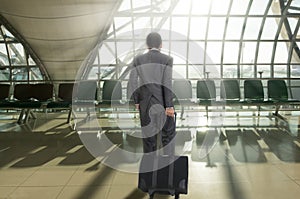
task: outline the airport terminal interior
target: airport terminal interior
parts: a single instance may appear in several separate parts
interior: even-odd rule
[[[66,1],[58,0],[0,0],[0,199],[8,198],[33,199],[37,198],[52,199],[148,199],[149,195],[138,189],[139,166],[143,155],[143,147],[139,112],[134,107],[128,85],[133,58],[148,51],[145,39],[150,32],[158,32],[162,37],[162,52],[173,57],[173,81],[174,104],[176,112],[176,127],[175,148],[176,156],[188,156],[188,193],[179,195],[183,199],[294,199],[300,196],[300,0],[70,0]],[[154,198],[166,199],[175,197],[157,193]]]

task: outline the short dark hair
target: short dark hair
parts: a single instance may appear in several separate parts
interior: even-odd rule
[[[159,48],[162,43],[162,39],[159,33],[155,32],[150,32],[152,33],[149,33],[146,39],[146,43],[149,49],[150,48]]]

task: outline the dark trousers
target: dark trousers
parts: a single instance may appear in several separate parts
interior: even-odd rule
[[[144,153],[149,153],[158,150],[158,139],[163,149],[163,154],[168,155],[173,155],[175,152],[175,138],[174,140],[176,134],[175,129],[175,118],[171,117],[165,115],[165,109],[161,105],[157,104],[151,104],[143,110],[141,106],[140,115],[143,138],[143,145]]]

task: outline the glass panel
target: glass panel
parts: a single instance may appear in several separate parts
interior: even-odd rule
[[[221,66],[219,65],[207,65],[205,68],[205,72],[207,73],[208,71],[209,78],[221,78]]]
[[[29,54],[28,62],[30,66],[36,65],[35,61],[34,61],[30,55]]]
[[[160,36],[164,37],[162,38],[165,39],[169,39],[170,37],[169,33],[167,35],[167,31],[168,32],[170,32],[165,30],[170,30],[170,18],[168,18],[162,26],[162,28],[161,29],[166,31],[161,32],[164,34]]]
[[[13,35],[3,26],[2,25],[3,29],[3,34],[6,35],[7,40],[10,41],[15,41],[15,39]]]
[[[188,14],[190,9],[190,5],[191,1],[189,0],[179,0],[179,1],[174,10],[173,13],[173,14],[177,15],[175,14]]]
[[[223,32],[225,25],[225,18],[221,17],[222,18],[218,17],[211,17],[209,23],[208,39],[223,39]],[[223,31],[220,31],[221,30]]]
[[[154,7],[153,5],[154,9],[153,12],[158,13],[166,13],[170,7],[171,5],[172,0],[163,0],[158,3],[160,3],[159,6],[155,6],[155,2],[153,1],[152,0]]]
[[[10,72],[11,71],[7,68],[3,69],[0,69],[0,81],[5,81],[9,80]]]
[[[254,74],[254,65],[242,65],[240,66],[241,78],[251,78],[255,77]]]
[[[271,71],[270,65],[258,65],[257,68],[257,73],[258,71],[257,77],[260,77],[259,72],[262,72],[262,78],[270,78],[271,76],[270,69]]]
[[[197,79],[202,78],[204,77],[203,72],[203,65],[189,65],[188,68],[188,78],[192,78]]]
[[[123,0],[121,6],[119,7],[119,11],[121,11],[130,10],[131,8],[131,0]]]
[[[193,14],[197,15],[208,14],[210,5],[210,1],[205,1],[193,0],[192,13]]]
[[[10,54],[11,64],[14,65],[27,65],[26,60],[24,49],[22,45],[20,44],[8,44]]]
[[[150,17],[139,17],[141,18],[136,18],[138,19],[134,20],[134,29],[136,30],[140,30],[144,29],[148,27],[151,27]]]
[[[285,65],[274,65],[274,77],[277,78],[286,78],[287,76],[287,66]]]
[[[275,58],[274,62],[277,63],[287,63],[288,59],[288,50],[287,43],[285,42],[277,42],[277,45],[275,54]]]
[[[229,18],[227,29],[226,35],[226,39],[240,39],[242,31],[244,20],[244,18],[240,18],[241,17],[237,18]]]
[[[173,78],[175,79],[180,78],[178,79],[186,78],[186,72],[187,68],[186,70],[186,65],[174,65],[173,68]]]
[[[194,41],[189,43],[189,55],[188,59],[189,63],[194,64],[203,64],[204,62],[204,42],[194,42]]]
[[[26,68],[19,68],[17,69],[12,69],[12,80],[15,81],[28,80],[28,72]]]
[[[111,79],[113,77],[114,73],[113,71],[115,71],[115,67],[114,66],[110,66],[108,67],[101,67],[100,70],[100,79]],[[94,68],[96,69],[92,69],[95,70],[98,72],[98,68]],[[92,74],[94,73],[89,73]]]
[[[277,31],[278,27],[276,20],[278,21],[280,19],[276,18],[267,18],[264,25],[261,39],[274,39]]]
[[[131,18],[129,17],[115,17],[114,19],[115,27],[119,39],[122,38],[132,38],[132,25]]]
[[[231,0],[221,0],[223,1],[217,0],[213,0],[212,5],[211,14],[227,14],[228,9],[230,1]]]
[[[249,14],[252,15],[263,15],[265,11],[269,0],[253,0]]]
[[[289,9],[289,12],[294,13],[300,13],[300,9],[299,11],[300,5],[300,1],[292,1],[291,6],[298,8],[299,9]]]
[[[288,18],[288,20],[292,33],[294,33],[295,29],[297,24],[298,18]]]
[[[231,14],[234,15],[240,14],[245,15],[246,13],[246,12],[248,5],[249,2],[248,1],[234,0],[233,1],[233,2],[231,10]]]
[[[174,64],[180,64],[178,63],[182,64],[187,62],[187,46],[186,42],[172,42],[171,44],[171,48],[172,54],[176,54],[176,57],[174,57]]]
[[[115,50],[114,43],[112,42],[108,42],[104,43],[104,44],[100,50],[100,64],[115,64],[115,55],[114,48]]]
[[[151,8],[151,0],[133,0],[135,1],[131,1],[133,2],[133,6],[134,12],[138,13],[143,12],[149,11]]]
[[[222,43],[220,42],[208,42],[207,45],[207,54],[211,59],[213,64],[214,63],[220,63],[221,59],[221,55]]]
[[[163,41],[162,43],[162,47],[161,52],[165,53],[166,54],[170,54],[170,42],[168,41]]]
[[[201,17],[194,17],[192,18],[191,19],[190,35],[190,39],[196,40],[199,39],[205,39],[206,33],[207,22],[207,18]]]
[[[30,80],[43,80],[43,77],[38,67],[34,67],[30,68]]]
[[[123,42],[119,41],[118,43],[117,41],[117,58],[120,58],[122,61],[124,59],[124,56],[125,56],[132,53],[133,49],[133,43],[131,42]],[[123,59],[121,59],[122,56],[123,58]]]
[[[8,58],[5,44],[0,44],[0,66],[7,66],[9,65],[9,61]]]
[[[257,39],[258,37],[258,35],[260,27],[262,20],[261,18],[248,18],[246,25],[246,27],[244,35],[244,39]]]
[[[224,46],[224,54],[223,63],[237,63],[238,58],[239,54],[239,42],[226,42]]]
[[[241,54],[242,52],[241,59],[241,63],[252,63],[252,64],[254,63],[256,47],[257,46],[257,42],[244,42],[242,47],[242,51]]]
[[[167,22],[165,22],[163,17],[153,17],[152,20],[152,27],[155,28],[159,28],[166,23]],[[151,20],[150,17],[149,20]],[[169,22],[168,25],[170,25]]]
[[[299,55],[295,52],[295,49],[293,49],[291,60],[291,63],[294,64],[298,65],[300,63],[300,59]],[[298,47],[300,47],[299,45],[298,43]]]
[[[236,64],[235,66],[228,65],[224,65],[223,68],[223,78],[236,78],[238,77],[237,75],[237,70],[238,72],[237,68]]]
[[[259,50],[257,62],[260,63],[271,63],[271,60],[273,48],[273,42],[261,42],[259,46]]]
[[[180,39],[186,39],[186,37],[188,30],[188,18],[186,17],[173,17],[172,20],[172,31],[178,33],[176,34],[180,34],[180,37],[179,35],[177,36],[181,38]],[[174,37],[176,38],[173,37],[174,33],[172,36],[172,39],[177,39],[179,38]]]
[[[294,78],[299,78],[300,76],[300,65],[291,65],[291,77]]]

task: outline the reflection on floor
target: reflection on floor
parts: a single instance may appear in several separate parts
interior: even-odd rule
[[[28,124],[16,125],[15,116],[0,115],[0,198],[42,198],[67,198],[85,199],[89,198],[108,199],[147,199],[147,195],[137,189],[137,170],[141,156],[142,148],[140,136],[138,119],[130,116],[116,115],[98,118],[94,117],[77,119],[76,126],[78,132],[73,130],[74,124],[66,124],[66,113],[39,113],[36,120],[30,120]],[[207,118],[199,113],[188,113],[183,120],[177,120],[176,153],[189,156],[189,184],[188,195],[182,195],[181,198],[199,199],[204,198],[221,199],[289,199],[300,198],[300,158],[299,113],[290,113],[285,121],[272,117],[267,113],[263,113],[259,116],[247,113],[229,113],[224,117],[212,115],[213,117]],[[154,198],[172,198],[167,196],[158,195]]]

